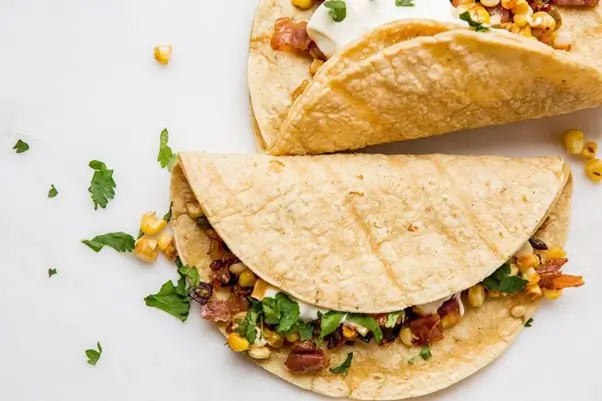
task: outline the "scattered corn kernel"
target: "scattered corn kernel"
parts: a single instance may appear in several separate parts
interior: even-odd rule
[[[553,38],[552,42],[552,46],[554,49],[561,50],[569,51],[571,49],[573,42],[573,37],[569,32],[565,31],[556,31]]]
[[[345,325],[343,325],[343,330],[342,328],[343,334],[343,336],[347,339],[352,339],[356,337],[357,337],[357,331],[352,328]]]
[[[236,352],[243,352],[249,349],[249,343],[247,339],[241,337],[237,334],[235,333],[231,333],[228,337],[228,344],[231,349]]]
[[[319,59],[313,59],[312,63],[311,63],[309,71],[312,76],[316,74],[320,68],[324,63],[324,61]]]
[[[469,289],[468,294],[468,300],[470,305],[474,307],[480,307],[484,303],[486,296],[484,285],[478,284]]]
[[[529,17],[525,14],[515,14],[513,17],[513,21],[515,25],[515,30],[517,28],[516,27],[521,28],[525,28],[530,25],[529,24]],[[513,33],[521,33],[519,32],[514,32],[514,30],[513,29]]]
[[[238,262],[233,264],[229,267],[229,271],[234,274],[237,275],[239,275],[247,269],[247,266],[245,265],[241,262]]]
[[[283,343],[283,338],[277,333],[270,330],[264,328],[262,332],[263,337],[268,344],[274,348],[278,348],[282,347]]]
[[[162,234],[158,239],[158,249],[165,254],[166,257],[170,260],[175,260],[177,254],[177,250],[175,246],[175,241],[173,236],[169,234]]]
[[[598,182],[602,181],[602,160],[594,159],[595,160],[590,160],[586,162],[585,169],[586,175],[594,182]]]
[[[556,25],[556,20],[549,14],[545,12],[540,11],[535,13],[534,13],[531,19],[530,26],[534,28],[549,30],[555,29]]]
[[[480,2],[483,6],[488,7],[496,7],[499,3],[500,5],[500,0],[481,0]]]
[[[288,342],[293,343],[297,342],[300,338],[300,337],[299,333],[295,332],[295,333],[290,334],[285,337]]]
[[[510,275],[515,276],[520,272],[518,265],[514,263],[513,262],[510,266]]]
[[[413,338],[413,334],[410,328],[406,327],[401,330],[399,336],[403,344],[410,347],[414,344],[412,344]]]
[[[459,313],[451,313],[444,315],[441,319],[441,323],[443,328],[446,329],[454,326],[459,322],[461,317]]]
[[[514,306],[510,311],[511,315],[516,318],[518,318],[523,317],[526,313],[526,307],[521,305],[516,305],[518,306]]]
[[[261,360],[266,359],[270,357],[271,353],[270,349],[264,346],[258,347],[254,347],[254,346],[249,349],[248,354],[251,358],[258,360]]]
[[[547,252],[547,259],[550,260],[561,259],[566,257],[566,253],[561,247],[555,246],[550,248],[549,248]]]
[[[148,212],[143,215],[141,220],[140,229],[144,234],[149,235],[154,235],[160,233],[167,225],[167,221],[161,218],[157,218],[155,212]]]
[[[548,299],[553,300],[557,299],[558,298],[562,295],[562,290],[558,290],[542,289],[543,296]]]
[[[501,29],[504,29],[510,32],[514,29],[514,24],[511,22],[505,22],[507,23],[502,23],[500,26]]]
[[[572,155],[579,155],[582,153],[584,146],[584,136],[583,132],[579,130],[573,129],[566,132],[564,136],[564,140],[565,148],[568,153]]]
[[[294,101],[300,96],[301,96],[309,84],[310,83],[309,80],[304,80],[293,92],[291,95],[291,100]]]
[[[185,205],[187,213],[192,219],[197,219],[202,216],[204,215],[204,214],[198,202],[189,202]]]
[[[476,1],[474,0],[460,0],[460,4],[468,9],[473,7],[476,5]]]
[[[523,274],[523,278],[529,281],[530,286],[538,284],[540,280],[540,276],[533,267],[529,267]]]
[[[151,263],[155,262],[158,255],[157,249],[158,245],[158,241],[155,239],[144,237],[137,241],[134,251],[135,256],[142,260],[146,262]]]
[[[170,59],[170,58],[172,51],[172,46],[170,45],[160,45],[162,46],[158,46],[154,47],[154,54],[155,60],[162,64],[167,65]]]
[[[292,4],[297,7],[301,9],[305,10],[309,9],[313,7],[313,0],[292,0]]]
[[[513,8],[516,5],[517,1],[518,0],[501,0],[501,4],[504,9],[508,9],[509,10]]]
[[[249,269],[246,269],[240,274],[238,282],[239,283],[241,287],[246,287],[244,288],[252,287],[254,286],[257,279],[253,272]]]
[[[597,150],[597,143],[593,141],[586,141],[585,145],[581,154],[584,158],[588,160],[592,160],[595,159]]]
[[[540,261],[537,255],[533,253],[527,256],[521,257],[517,259],[517,264],[520,270],[520,271],[524,273],[527,269],[532,268],[537,268],[539,265]]]
[[[529,15],[529,16],[533,14],[532,9],[526,0],[517,0],[516,4],[512,7],[512,10],[513,14],[518,15],[524,15],[525,17]],[[529,10],[531,10],[531,14],[529,14]]]
[[[169,234],[162,234],[158,239],[158,249],[161,251],[165,251],[170,244],[173,239],[173,236]]]
[[[533,286],[529,286],[525,291],[525,293],[528,299],[532,301],[542,296],[542,291],[538,284]]]
[[[489,12],[482,6],[480,5],[476,5],[469,10],[470,15],[473,20],[481,23],[488,24],[490,21],[490,16]]]
[[[499,298],[501,296],[501,292],[498,290],[489,290],[488,293],[489,297],[494,298]]]

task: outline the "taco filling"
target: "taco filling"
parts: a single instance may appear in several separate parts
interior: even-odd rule
[[[328,367],[327,351],[339,347],[372,342],[380,346],[386,346],[398,338],[407,346],[427,346],[445,338],[445,331],[461,322],[466,307],[479,308],[490,298],[521,296],[532,302],[540,298],[557,299],[565,288],[583,286],[583,277],[563,274],[562,267],[568,260],[562,248],[549,246],[539,239],[531,238],[514,256],[487,278],[469,289],[430,303],[415,306],[391,313],[377,314],[350,313],[320,308],[296,299],[259,278],[231,252],[204,216],[193,216],[212,241],[208,254],[211,255],[211,282],[204,282],[191,291],[190,296],[201,305],[201,316],[205,319],[226,324],[230,349],[237,352],[246,352],[253,359],[268,359],[273,350],[289,344],[290,352],[284,364],[289,371],[298,374],[316,372]],[[521,318],[525,315],[525,306],[517,305],[508,312],[514,317]],[[214,290],[229,289],[228,299],[213,297]]]

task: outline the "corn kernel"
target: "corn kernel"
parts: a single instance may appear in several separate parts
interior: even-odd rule
[[[297,7],[301,9],[305,10],[309,9],[313,7],[313,0],[292,0],[292,4]]]
[[[573,42],[573,37],[569,32],[565,31],[556,31],[553,38],[552,42],[552,46],[554,49],[568,51],[571,49]]]
[[[300,96],[301,96],[309,84],[310,83],[309,80],[304,80],[293,92],[291,95],[291,100],[294,101]]]
[[[585,168],[586,175],[594,182],[598,182],[602,181],[602,160],[594,159],[595,160],[590,160],[586,163]]]
[[[521,15],[528,16],[532,15],[532,9],[526,0],[518,0],[512,9],[513,14],[517,15]],[[530,8],[531,10],[531,14],[529,14],[529,13]]]
[[[157,61],[161,64],[166,65],[168,64],[172,51],[172,46],[168,45],[161,45],[163,46],[158,46],[154,47],[154,56],[156,60]]]
[[[561,248],[557,246],[548,249],[547,254],[547,259],[550,260],[561,259],[566,257],[566,252]]]
[[[403,344],[410,347],[414,344],[412,344],[413,338],[413,334],[410,328],[406,327],[401,330],[399,336]]]
[[[245,265],[241,262],[238,262],[233,264],[229,267],[229,271],[234,274],[237,275],[239,275],[247,269],[247,266]]]
[[[312,76],[315,75],[324,63],[324,61],[319,59],[313,59],[312,63],[311,63],[309,71]]]
[[[199,203],[195,202],[189,202],[185,205],[187,213],[191,218],[195,220],[204,215],[203,211],[200,206]]]
[[[241,337],[237,334],[235,333],[231,333],[228,337],[228,344],[231,349],[236,352],[243,352],[249,349],[249,343],[247,339]]]
[[[516,305],[518,306],[514,306],[510,311],[511,315],[516,318],[520,318],[524,316],[526,313],[526,307],[521,305]]]
[[[469,289],[468,294],[468,300],[470,305],[474,307],[480,307],[484,303],[486,296],[484,285],[478,284]]]
[[[527,25],[520,29],[520,30],[518,33],[523,36],[529,38],[533,37],[531,26]]]
[[[466,8],[468,9],[473,7],[476,5],[476,1],[474,0],[460,0],[460,4]]]
[[[158,245],[158,241],[155,239],[143,237],[137,241],[134,251],[135,256],[142,260],[146,262],[151,263],[155,262],[158,254],[157,249]]]
[[[342,328],[343,334],[343,336],[347,339],[352,339],[356,337],[357,337],[357,331],[352,328],[345,325],[343,325],[343,330]]]
[[[140,229],[144,234],[148,235],[152,235],[157,234],[163,230],[167,225],[167,221],[161,218],[157,218],[155,212],[146,212],[142,217],[140,225]]]
[[[488,24],[490,21],[490,15],[488,11],[483,7],[480,5],[476,5],[469,10],[470,15],[473,20],[481,23]]]
[[[496,7],[499,3],[500,5],[500,0],[481,0],[480,2],[483,6],[488,7]]]
[[[520,272],[518,265],[514,263],[513,262],[510,266],[510,275],[515,276]]]
[[[562,290],[558,290],[542,289],[543,296],[548,299],[553,300],[557,299],[558,298],[562,295]]]
[[[564,142],[565,148],[568,153],[572,155],[579,155],[582,153],[584,146],[584,136],[583,132],[579,130],[573,129],[565,133],[564,138]]]
[[[581,154],[584,158],[588,160],[592,160],[595,159],[597,150],[597,143],[593,141],[586,141],[585,145]]]
[[[529,22],[528,16],[524,14],[515,14],[513,18],[513,21],[516,27],[520,28],[524,28],[528,26]],[[513,33],[521,33],[519,32],[514,32],[514,30],[513,29]]]
[[[245,288],[252,287],[254,286],[256,281],[256,277],[254,274],[250,269],[247,269],[240,274],[238,284],[239,282],[240,286]]]
[[[545,12],[540,11],[533,14],[531,21],[530,26],[534,28],[549,30],[554,30],[556,26],[556,22],[554,18],[549,14]]]
[[[270,357],[271,353],[270,349],[264,346],[258,347],[254,347],[254,346],[249,349],[248,354],[251,358],[258,360],[268,359]]]
[[[538,284],[540,280],[540,276],[533,267],[529,267],[526,271],[523,272],[523,278],[529,281],[530,286]]]
[[[447,329],[454,326],[459,322],[461,317],[459,313],[452,313],[444,315],[441,319],[442,328]]]
[[[530,255],[518,258],[516,262],[520,270],[520,271],[524,273],[527,269],[532,268],[536,268],[538,267],[540,262],[538,256],[535,254],[530,254]]]
[[[169,234],[162,234],[158,239],[158,249],[161,251],[165,251],[173,239],[173,236]]]
[[[489,290],[488,293],[489,297],[494,298],[499,298],[501,296],[501,292],[498,290]]]
[[[509,10],[513,8],[516,5],[517,1],[518,0],[501,0],[501,4],[504,9],[508,9]]]
[[[542,296],[542,291],[538,284],[533,286],[529,286],[525,291],[525,293],[528,299],[532,301]]]
[[[170,260],[175,260],[177,254],[177,250],[175,247],[175,241],[173,236],[169,234],[162,234],[158,239],[158,249]]]
[[[285,337],[287,341],[291,343],[295,343],[295,342],[299,341],[300,337],[299,333],[295,332],[295,333],[290,334]]]
[[[268,344],[274,348],[278,348],[282,347],[283,343],[283,338],[277,333],[270,330],[264,328],[262,332],[263,337]]]

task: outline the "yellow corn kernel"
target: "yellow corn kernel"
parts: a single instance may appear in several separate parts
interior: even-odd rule
[[[474,307],[480,307],[484,303],[486,296],[484,285],[478,284],[469,289],[468,294],[468,300],[470,305]]]
[[[550,260],[561,259],[566,257],[566,252],[560,247],[556,246],[548,249],[547,254],[547,259]]]
[[[441,318],[441,323],[443,328],[446,329],[454,326],[459,322],[461,317],[459,313],[454,313],[450,314],[447,314]]]
[[[533,37],[531,27],[528,25],[527,25],[520,29],[520,30],[518,33],[523,36],[528,38]]]
[[[518,0],[501,0],[501,4],[504,9],[508,9],[509,10],[513,8],[516,5],[517,1]]]
[[[514,276],[518,275],[519,271],[520,271],[518,265],[514,263],[513,262],[510,266],[510,275]]]
[[[295,343],[295,342],[299,341],[300,337],[299,333],[295,332],[295,333],[290,334],[285,337],[287,341],[291,343]]]
[[[538,284],[540,280],[540,276],[532,266],[525,271],[523,273],[523,278],[529,281],[530,286]]]
[[[282,347],[283,343],[283,338],[278,334],[277,333],[270,330],[264,328],[262,332],[263,337],[268,344],[274,348],[278,348]]]
[[[158,239],[158,249],[170,260],[174,260],[177,256],[177,250],[175,246],[175,241],[173,236],[169,234],[162,234]]]
[[[553,300],[558,299],[562,294],[562,290],[558,290],[542,289],[543,296],[548,299]]]
[[[237,275],[239,275],[247,269],[247,266],[245,265],[241,262],[238,262],[233,264],[229,267],[229,271],[234,274]]]
[[[185,204],[186,210],[186,211],[190,218],[195,219],[195,220],[204,215],[204,214],[198,202],[189,202]]]
[[[324,61],[319,59],[313,59],[312,63],[311,63],[309,71],[312,76],[315,75],[324,63]]]
[[[570,32],[564,31],[556,31],[553,38],[552,42],[552,46],[554,49],[568,51],[571,49],[573,42],[573,38]]]
[[[248,355],[252,358],[258,360],[268,359],[270,357],[271,353],[270,349],[264,346],[253,346],[248,350]]]
[[[525,14],[515,14],[513,18],[513,21],[516,27],[520,28],[524,28],[528,26],[529,22],[528,16]],[[513,33],[521,33],[519,32],[514,32],[514,30],[513,29]]]
[[[140,225],[140,229],[144,234],[149,235],[154,235],[160,233],[167,225],[167,221],[161,218],[157,218],[155,212],[146,212],[142,217]]]
[[[579,155],[582,153],[584,146],[584,136],[583,132],[579,130],[574,129],[566,132],[564,136],[564,142],[565,148],[568,153],[572,155]]]
[[[173,240],[173,236],[169,234],[162,234],[162,235],[158,237],[158,249],[161,251],[165,251],[170,244]]]
[[[516,318],[520,318],[524,316],[526,313],[526,307],[521,305],[516,305],[518,306],[514,306],[510,311],[511,315]]]
[[[244,288],[252,287],[254,286],[257,279],[253,272],[249,269],[247,269],[241,273],[239,277],[238,283],[239,283],[241,287],[246,287]]]
[[[518,15],[524,15],[525,17],[529,15],[529,8],[530,9],[531,9],[531,13],[530,15],[532,15],[532,10],[528,3],[526,0],[517,0],[516,4],[512,7],[512,10],[513,14]]]
[[[345,325],[343,325],[343,330],[342,328],[343,334],[343,336],[347,339],[352,339],[356,337],[357,337],[357,331],[352,328]]]
[[[309,80],[303,80],[299,86],[292,92],[291,96],[291,100],[294,101],[300,96],[301,96],[307,87],[310,83]]]
[[[586,163],[585,168],[586,175],[594,182],[598,182],[602,181],[602,160],[594,159],[595,160],[590,160]]]
[[[155,60],[159,62],[160,64],[167,65],[170,59],[170,58],[172,51],[172,46],[170,45],[160,45],[162,46],[158,46],[154,47],[154,54]]]
[[[469,11],[471,18],[475,21],[482,23],[488,24],[490,21],[490,15],[488,11],[482,6],[480,5],[474,5],[476,6],[472,7]]]
[[[475,6],[476,5],[476,1],[474,0],[460,0],[460,4],[466,8],[467,9],[469,9]]]
[[[542,296],[542,291],[538,284],[533,286],[529,286],[525,291],[525,293],[528,299],[532,301]]]
[[[524,273],[527,269],[531,268],[535,268],[539,267],[540,261],[537,255],[535,254],[530,254],[530,255],[518,258],[516,262],[520,270],[520,271]]]
[[[531,19],[530,26],[534,28],[549,30],[555,29],[556,25],[556,20],[549,14],[545,12],[540,11],[535,13],[534,13]]]
[[[410,328],[406,327],[401,330],[399,336],[403,344],[410,347],[414,344],[412,344],[413,338],[413,334]]]
[[[235,333],[231,333],[228,337],[228,344],[231,349],[236,352],[243,352],[248,350],[250,345],[247,339],[241,337],[237,334]]]
[[[297,7],[301,9],[305,10],[309,9],[313,7],[313,0],[292,0],[292,4]]]
[[[496,7],[499,3],[500,5],[500,0],[481,0],[480,2],[483,6],[488,7]]]
[[[489,290],[488,293],[489,297],[494,298],[499,298],[501,296],[501,292],[498,290]]]
[[[581,154],[584,158],[588,160],[592,160],[595,159],[597,150],[597,143],[593,141],[586,141],[585,145]]]
[[[135,256],[142,260],[146,262],[151,263],[155,262],[158,254],[157,249],[158,245],[158,241],[155,239],[144,237],[137,241],[134,251]]]
[[[506,30],[510,32],[514,29],[514,24],[511,22],[505,22],[507,23],[502,23],[500,26],[500,28]]]

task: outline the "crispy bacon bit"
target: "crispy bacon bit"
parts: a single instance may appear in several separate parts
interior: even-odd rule
[[[248,310],[249,306],[248,300],[247,300],[246,296],[240,294],[232,293],[229,299],[228,298],[230,311],[232,315],[236,315],[238,313],[243,312]]]
[[[566,257],[561,259],[555,259],[548,261],[543,265],[536,269],[537,273],[541,275],[561,274],[561,270],[564,265],[569,261]]]
[[[549,0],[528,0],[528,4],[533,8],[534,12],[536,12],[540,11],[547,12],[551,9],[551,6]]]
[[[599,1],[600,0],[551,0],[550,3],[562,6],[584,7],[594,7],[598,5]]]
[[[415,337],[416,337],[412,342],[417,345],[424,345],[442,340],[444,338],[442,325],[440,316],[436,314],[424,317],[421,317],[410,322],[410,327]]]
[[[310,56],[315,59],[325,61],[327,60],[327,58],[321,51],[318,47],[316,43],[312,41],[309,46],[308,52]]]
[[[229,301],[223,301],[210,301],[204,305],[201,306],[201,318],[208,320],[215,322],[226,322],[230,320],[232,315],[230,309]]]
[[[295,22],[290,18],[286,17],[284,18],[280,18],[275,22],[274,33],[271,39],[271,47],[275,50],[281,50],[291,52],[298,50],[304,52],[308,52],[312,41],[307,32],[307,22],[303,21],[299,22]]]
[[[296,342],[291,348],[291,351],[284,365],[292,372],[302,374],[315,372],[324,369],[326,366],[326,360],[324,352],[322,349],[318,349],[313,341]]]
[[[216,287],[226,286],[230,283],[231,275],[227,267],[222,268],[222,269],[212,272],[211,276],[213,280],[213,285]]]
[[[567,275],[561,274],[556,274],[554,275],[549,275],[541,276],[539,283],[540,288],[544,289],[553,290],[560,290],[565,288],[578,287],[584,285],[584,281],[582,276]]]
[[[201,282],[198,287],[190,290],[189,295],[193,300],[203,305],[207,303],[211,297],[213,293],[213,287],[211,283]]]

